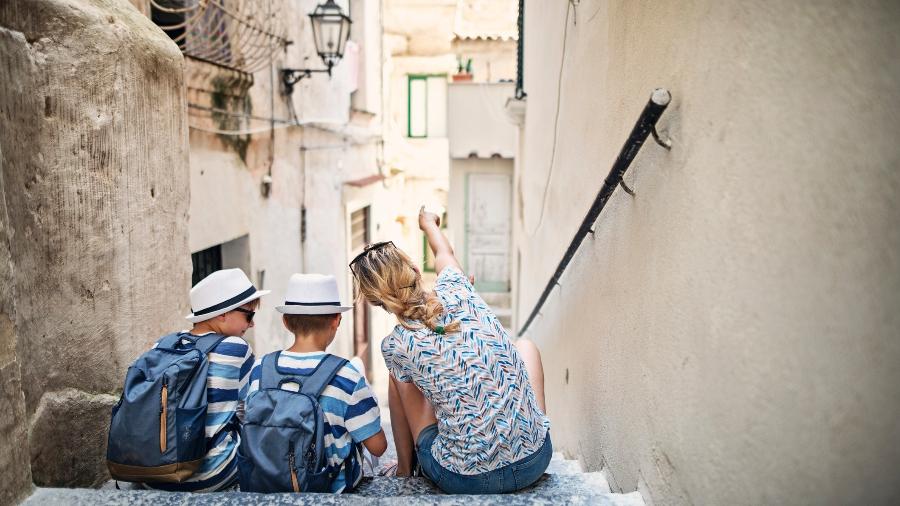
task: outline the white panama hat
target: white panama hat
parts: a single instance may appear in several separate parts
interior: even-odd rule
[[[340,313],[350,310],[353,306],[342,306],[340,302],[337,283],[334,276],[318,274],[301,274],[297,273],[292,275],[289,281],[285,301],[285,305],[277,306],[276,310],[284,314],[305,315],[319,315]]]
[[[244,272],[239,268],[215,271],[207,276],[193,287],[190,292],[190,298],[192,313],[185,318],[192,323],[197,323],[211,319],[241,306],[269,293],[268,290],[257,290]]]

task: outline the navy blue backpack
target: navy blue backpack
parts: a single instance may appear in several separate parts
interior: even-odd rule
[[[228,336],[213,334],[198,337],[185,333],[175,333],[163,337],[154,348],[141,355],[127,371],[122,396],[113,408],[108,438],[107,465],[113,479],[124,481],[181,483],[197,471],[207,451],[205,428],[207,409],[207,378],[209,366],[208,353]]]
[[[238,452],[238,465],[241,491],[260,492],[330,492],[330,486],[340,470],[328,473],[324,443],[324,413],[318,401],[318,397],[348,360],[328,354],[309,376],[299,376],[286,373],[278,368],[277,363],[280,351],[263,356],[259,390],[250,395],[245,404],[245,413],[241,431],[241,441]],[[300,385],[298,392],[281,389],[286,382]],[[345,472],[349,472],[352,462],[344,462]],[[347,489],[353,485],[348,478]]]

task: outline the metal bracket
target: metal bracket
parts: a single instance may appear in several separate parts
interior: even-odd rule
[[[627,193],[633,197],[637,196],[636,195],[634,191],[633,191],[623,180],[619,182],[620,187]]]
[[[659,134],[657,130],[655,125],[651,128],[650,132],[655,142],[660,146],[667,150],[671,150],[672,146],[672,142],[670,138],[662,139]],[[622,180],[619,182],[619,186],[627,193],[633,197],[637,194]]]
[[[651,134],[657,144],[666,149],[670,151],[672,147],[672,143],[671,138],[661,139],[655,125],[651,128]]]
[[[295,84],[304,78],[311,77],[312,73],[326,73],[331,76],[331,66],[325,69],[295,69],[285,68],[281,69],[282,75],[282,81],[285,87],[286,94],[291,95]]]

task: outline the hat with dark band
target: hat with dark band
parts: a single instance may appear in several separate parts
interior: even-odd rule
[[[298,274],[291,275],[288,286],[284,305],[277,306],[276,310],[284,314],[305,315],[317,315],[341,313],[350,310],[353,306],[344,306],[340,303],[337,283],[334,276],[318,274]]]
[[[210,274],[194,286],[190,292],[190,298],[192,313],[185,318],[192,323],[197,323],[211,319],[241,306],[269,293],[269,290],[257,290],[244,272],[240,269],[235,268],[216,271]]]

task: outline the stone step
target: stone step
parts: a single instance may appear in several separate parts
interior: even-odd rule
[[[608,494],[610,490],[606,478],[600,473],[581,473],[579,474],[546,474],[533,485],[510,495],[556,495],[562,493],[568,493],[587,496],[599,494]],[[443,493],[427,479],[422,477],[405,478],[389,477],[366,478],[357,489],[356,494],[366,497],[389,497],[427,495],[439,495]]]
[[[508,292],[479,292],[479,294],[486,303],[494,310],[502,308],[509,308],[511,305],[511,294]]]
[[[100,490],[39,488],[22,504],[27,505],[57,504],[74,506],[128,504],[155,506],[181,505],[187,503],[203,505],[240,505],[274,504],[297,505],[351,505],[360,504],[477,506],[483,504],[494,504],[501,501],[508,506],[531,505],[570,504],[622,506],[645,506],[639,493],[613,494],[603,474],[598,472],[583,472],[578,461],[565,459],[563,453],[555,452],[546,474],[535,484],[516,493],[503,495],[444,495],[426,478],[366,477],[353,494],[336,495],[328,494],[258,494],[243,492],[224,492],[208,494],[175,493],[145,490],[116,490],[112,481]]]
[[[186,504],[205,506],[271,505],[272,504],[305,506],[324,505],[410,505],[475,506],[502,503],[506,506],[554,505],[559,504],[613,506],[645,506],[638,492],[627,494],[581,494],[576,492],[562,491],[555,493],[524,493],[501,495],[440,495],[434,494],[376,497],[353,494],[336,495],[330,494],[261,494],[241,492],[225,492],[205,494],[147,491],[39,488],[22,504],[27,506],[46,505],[74,506],[115,505],[158,506],[180,506]]]
[[[567,460],[561,452],[554,452],[550,463],[546,471],[547,474],[567,475],[578,474],[585,472],[580,464],[577,460]]]

